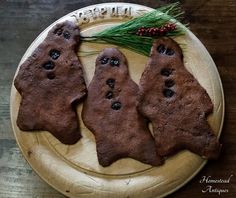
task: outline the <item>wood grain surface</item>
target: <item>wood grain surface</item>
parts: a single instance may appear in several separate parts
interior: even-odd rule
[[[81,0],[62,1],[58,0],[41,1],[19,0],[1,0],[0,3],[0,197],[64,197],[39,178],[32,170],[23,157],[15,141],[10,123],[9,106],[10,90],[12,79],[20,59],[30,44],[40,32],[57,19],[71,11],[93,4],[113,1]],[[220,73],[225,93],[226,109],[225,123],[220,140],[223,145],[221,157],[216,161],[209,162],[199,174],[195,178],[182,188],[169,197],[218,197],[218,193],[203,193],[202,190],[206,189],[207,185],[211,185],[215,188],[222,189],[227,189],[228,193],[222,193],[223,197],[236,197],[236,158],[235,154],[236,148],[236,98],[236,36],[235,32],[236,28],[236,4],[235,0],[228,0],[224,1],[218,0],[205,1],[189,0],[187,1],[180,1],[186,13],[186,22],[190,22],[190,28],[195,35],[202,41],[212,56]],[[199,183],[204,176],[211,176],[212,179],[228,179],[232,173],[232,176],[229,184],[213,184]],[[155,7],[174,1],[161,1],[151,0],[145,1],[138,0],[134,1],[122,1],[143,4],[150,7]]]

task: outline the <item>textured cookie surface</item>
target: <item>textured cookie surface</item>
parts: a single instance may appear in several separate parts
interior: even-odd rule
[[[154,135],[159,155],[164,156],[173,154],[182,149],[187,149],[208,159],[215,158],[219,155],[220,147],[221,147],[207,121],[207,115],[213,111],[213,105],[207,93],[192,75],[188,72],[184,66],[182,50],[176,42],[169,38],[165,38],[154,41],[149,60],[143,73],[140,82],[140,90],[138,100],[139,101],[138,108],[141,113],[152,122]]]
[[[17,124],[20,129],[26,131],[38,130],[41,131],[48,131],[65,144],[75,144],[81,137],[78,120],[76,112],[76,105],[86,94],[86,87],[83,76],[82,66],[78,59],[76,53],[79,42],[80,32],[78,28],[74,23],[67,21],[56,25],[49,31],[49,32],[45,40],[39,45],[28,59],[21,65],[18,73],[15,79],[14,84],[22,97],[17,120]]]
[[[105,48],[98,57],[96,61],[96,65],[94,77],[88,87],[88,96],[83,105],[82,118],[86,126],[92,131],[95,136],[99,163],[103,166],[108,166],[115,161],[121,158],[129,157],[151,165],[157,165],[161,164],[161,158],[157,155],[154,140],[147,126],[147,122],[137,111],[136,105],[137,101],[138,85],[130,78],[126,60],[123,54],[115,48]]]

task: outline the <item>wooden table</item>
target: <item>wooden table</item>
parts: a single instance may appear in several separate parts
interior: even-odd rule
[[[36,197],[41,198],[64,197],[43,181],[34,173],[23,157],[16,143],[12,130],[10,121],[9,106],[10,89],[13,77],[18,64],[22,56],[27,48],[40,32],[57,19],[66,14],[74,10],[93,4],[113,1],[101,0],[72,0],[65,2],[62,0],[37,1],[23,0],[1,0],[0,3],[0,197]],[[229,191],[221,194],[224,197],[236,197],[236,101],[236,4],[236,0],[207,0],[187,0],[189,1],[181,0],[181,4],[186,13],[186,21],[190,23],[190,28],[195,35],[199,38],[206,47],[212,56],[218,68],[223,84],[225,94],[226,108],[226,112],[224,126],[220,140],[223,145],[223,149],[220,158],[216,161],[209,162],[198,175],[182,188],[169,197],[218,197],[218,193],[204,193],[201,191],[206,189],[208,184],[215,188]],[[145,1],[141,0],[122,1],[146,5],[154,8],[172,1],[162,0],[163,1],[149,0]],[[209,176],[213,179],[227,179],[231,176],[229,184],[211,184],[201,183],[200,180],[205,176]]]

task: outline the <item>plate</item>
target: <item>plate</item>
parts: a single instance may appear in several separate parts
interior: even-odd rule
[[[153,167],[129,158],[119,160],[108,167],[104,168],[98,164],[95,141],[93,134],[85,127],[81,119],[81,114],[82,104],[77,107],[81,129],[83,137],[79,142],[74,145],[69,146],[61,143],[48,132],[30,133],[24,133],[17,127],[16,122],[21,97],[13,85],[11,92],[11,120],[16,140],[24,156],[31,166],[46,182],[65,195],[71,197],[137,197],[162,197],[178,189],[186,183],[197,174],[206,163],[202,158],[188,151],[183,151],[167,159],[165,165],[158,167]],[[216,135],[219,137],[222,129],[224,113],[224,99],[221,81],[215,65],[210,55],[200,41],[196,38],[192,32],[186,29],[186,35],[175,38],[178,42],[185,44],[184,53],[184,63],[186,67],[206,90],[212,100],[215,109],[208,119],[211,126]],[[20,66],[34,50],[45,38],[49,29],[57,23],[67,20],[73,21],[79,25],[81,30],[81,34],[88,36],[105,28],[115,25],[152,10],[151,8],[140,5],[125,3],[107,3],[94,5],[77,10],[61,18],[46,29],[38,36],[25,53],[19,64]],[[148,58],[134,52],[121,48],[120,50],[127,56],[131,78],[138,84],[146,62]],[[79,57],[84,66],[85,80],[88,85],[93,76],[97,54]],[[83,42],[80,47],[80,51],[101,51],[103,48],[111,45],[87,43]]]

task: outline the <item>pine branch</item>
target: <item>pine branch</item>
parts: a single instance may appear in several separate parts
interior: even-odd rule
[[[147,13],[143,15],[121,24],[104,30],[96,34],[91,37],[80,37],[84,41],[91,42],[108,43],[129,49],[138,53],[148,56],[150,52],[152,46],[153,40],[162,36],[177,36],[185,34],[185,30],[178,25],[178,20],[184,15],[180,7],[178,2],[176,3],[170,4],[166,6],[161,7],[153,11]]]

